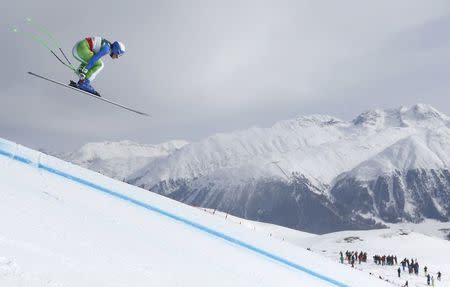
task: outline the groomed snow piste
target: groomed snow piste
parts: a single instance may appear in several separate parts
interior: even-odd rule
[[[220,218],[208,216],[202,211],[68,163],[10,142],[0,139],[0,286],[184,286],[234,286],[358,286],[373,287],[393,286],[380,280],[284,241],[266,236],[235,224],[231,224]]]

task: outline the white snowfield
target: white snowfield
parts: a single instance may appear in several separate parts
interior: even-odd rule
[[[366,286],[393,286],[383,281],[287,242],[272,238],[214,216],[207,216],[203,211],[106,177],[41,153],[4,140],[0,140],[0,286],[134,286],[227,286]]]
[[[312,251],[320,253],[330,258],[338,259],[340,250],[345,253],[347,250],[352,251],[363,251],[368,253],[368,259],[367,263],[356,264],[356,268],[360,269],[368,273],[372,273],[400,286],[408,280],[410,286],[427,286],[427,281],[424,271],[426,265],[430,276],[434,276],[436,287],[450,287],[450,280],[448,276],[450,272],[450,242],[446,240],[425,235],[417,232],[413,232],[407,228],[403,229],[398,226],[390,229],[363,231],[347,231],[332,233],[304,239],[300,245],[311,248]],[[418,260],[419,266],[419,275],[408,274],[408,270],[401,271],[401,277],[398,278],[397,268],[401,267],[400,263],[404,258]],[[374,255],[387,256],[392,255],[397,257],[398,266],[382,266],[374,264],[373,259]],[[437,281],[437,272],[441,271],[443,275],[443,281]]]
[[[427,266],[428,271],[435,279],[435,287],[450,287],[450,278],[445,274],[450,274],[450,242],[444,238],[450,231],[450,222],[440,222],[432,220],[426,220],[420,224],[408,223],[391,224],[389,229],[385,229],[361,231],[342,231],[321,235],[317,235],[270,224],[251,221],[228,215],[222,212],[202,208],[210,216],[226,219],[230,224],[238,224],[260,234],[285,241],[304,248],[309,248],[312,252],[323,255],[331,260],[338,261],[340,256],[339,252],[354,251],[368,253],[368,262],[354,265],[357,269],[377,277],[381,276],[384,280],[388,280],[396,286],[403,286],[407,280],[410,286],[428,286],[423,267]],[[401,278],[398,277],[397,269],[404,258],[418,260],[420,267],[419,275],[409,274],[407,270],[401,272]],[[390,266],[380,266],[373,262],[373,255],[390,255],[397,256],[398,265]],[[441,281],[437,281],[437,271],[444,275]],[[351,268],[349,264],[345,261],[346,267]]]

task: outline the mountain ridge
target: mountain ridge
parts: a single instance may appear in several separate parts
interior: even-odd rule
[[[450,182],[447,184],[446,173],[450,168],[450,118],[429,105],[419,104],[413,106],[363,112],[351,121],[344,121],[328,115],[301,116],[291,120],[280,121],[267,128],[253,127],[247,130],[214,134],[200,141],[185,144],[169,153],[144,162],[137,168],[128,168],[128,173],[121,173],[124,181],[193,205],[221,209],[245,218],[270,221],[272,216],[275,224],[284,224],[279,218],[285,218],[285,223],[288,227],[318,232],[339,230],[352,225],[367,228],[375,226],[380,222],[388,222],[402,220],[418,220],[429,217],[441,220],[450,219],[450,214],[441,211],[450,206]],[[338,220],[334,230],[331,224],[322,230],[316,227],[312,217],[309,223],[298,218],[299,214],[296,210],[307,206],[300,198],[318,206],[331,222]],[[424,190],[411,191],[413,181],[417,186],[419,177],[423,180],[431,180],[443,190],[430,195]],[[363,202],[358,202],[363,208],[348,203],[349,197],[372,201],[372,208]],[[393,181],[403,183],[403,187],[395,191],[384,186]],[[278,208],[283,205],[296,220],[289,221],[285,211]],[[420,206],[419,200],[425,198],[427,206]],[[321,215],[311,211],[306,217]],[[283,191],[290,196],[281,195]],[[297,202],[293,206],[289,201]],[[108,174],[114,176],[111,170]]]

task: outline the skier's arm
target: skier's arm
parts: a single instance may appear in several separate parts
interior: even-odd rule
[[[99,52],[95,54],[94,55],[90,60],[88,64],[87,64],[85,68],[88,70],[90,70],[99,59],[106,55],[110,52],[110,48],[109,45],[103,45]]]

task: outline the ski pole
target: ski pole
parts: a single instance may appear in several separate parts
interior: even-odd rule
[[[42,33],[46,35],[52,40],[55,45],[60,51],[69,64],[70,65],[72,66],[72,64],[63,51],[59,42],[45,27],[37,23],[30,18],[26,18],[27,22],[31,25],[33,26]]]
[[[15,28],[11,31],[18,34],[30,39],[46,48],[48,50],[65,66],[74,71],[76,71],[76,70],[73,66],[68,64],[61,60],[61,59],[46,42],[42,40],[42,39],[31,33],[22,31],[16,28]]]

